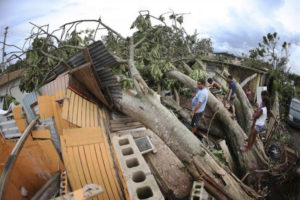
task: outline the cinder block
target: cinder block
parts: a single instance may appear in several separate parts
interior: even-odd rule
[[[140,199],[159,200],[164,198],[147,164],[135,143],[131,135],[122,135],[121,137],[115,136],[113,138],[113,142],[114,152],[117,158],[119,168],[121,172],[121,178],[124,185],[126,187],[125,190],[130,199]]]
[[[126,136],[119,137],[115,137],[113,138],[114,148],[118,157],[118,161],[119,161],[122,167],[121,171],[122,169],[123,176],[127,179],[131,178],[133,172],[141,170],[147,175],[152,173],[151,172],[148,166],[135,143],[131,135],[124,135]]]
[[[204,187],[204,186],[203,182],[194,181],[193,184],[192,190],[191,191],[190,200],[202,199],[202,195]]]
[[[130,195],[132,198],[133,199],[138,199],[157,200],[162,200],[164,199],[158,186],[153,175],[150,175],[144,176],[139,172],[134,175],[133,178],[128,180],[127,184],[129,191]]]

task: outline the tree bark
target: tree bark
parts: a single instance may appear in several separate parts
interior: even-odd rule
[[[210,183],[228,197],[228,199],[234,199],[238,200],[243,199],[252,199],[258,197],[256,193],[238,180],[230,171],[226,171],[223,167],[195,136],[165,107],[150,94],[145,95],[133,96],[123,92],[123,96],[122,99],[116,100],[115,104],[121,111],[135,119],[154,131],[169,147],[186,166],[195,179],[202,179],[206,182]]]
[[[240,171],[239,172],[240,175],[245,174],[249,170],[255,168],[262,168],[266,167],[267,163],[267,157],[266,157],[262,143],[259,140],[252,150],[246,153],[242,153],[239,148],[244,145],[244,140],[248,137],[243,130],[236,121],[232,120],[230,114],[219,100],[218,100],[209,92],[207,105],[213,112],[217,112],[216,116],[221,124],[226,134],[226,141],[230,148],[232,155],[233,155],[237,165],[237,167]],[[188,76],[180,72],[176,71],[171,71],[166,74],[171,78],[177,79],[187,86],[193,89],[196,87],[196,81],[192,79]]]
[[[245,118],[244,113],[240,100],[237,98],[235,98],[234,105],[235,106],[236,118],[238,122],[238,123],[247,134],[247,129],[244,127],[247,127],[247,123]],[[224,84],[220,82],[217,83],[219,83],[221,87],[224,92],[228,93],[228,89],[225,84]],[[225,77],[219,76],[223,78]]]
[[[257,73],[254,74],[246,78],[240,85],[242,88],[249,82],[254,79],[257,75]]]
[[[179,94],[176,88],[173,89],[174,93],[175,100],[178,105],[180,105],[180,99]]]
[[[183,108],[176,103],[172,98],[168,97],[163,97],[162,99],[162,103],[171,108],[176,111],[175,112],[179,114],[184,121],[185,122],[189,124],[191,124],[191,120],[190,113],[191,112],[184,108]],[[225,135],[224,134],[222,129],[219,125],[219,124],[215,119],[212,123],[210,130],[208,134],[220,138],[224,138]],[[206,134],[207,132],[209,123],[211,122],[209,121],[205,122],[208,123],[205,125],[201,120],[198,125],[200,129],[205,131]]]
[[[236,93],[237,97],[239,100],[240,101],[243,112],[244,118],[244,129],[246,133],[249,133],[251,129],[252,124],[252,120],[251,119],[253,114],[253,110],[251,105],[244,91],[240,85],[237,81],[235,81],[236,85]],[[226,78],[229,74],[227,71],[226,71],[222,71]]]

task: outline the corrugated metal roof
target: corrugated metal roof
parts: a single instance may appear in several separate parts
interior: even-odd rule
[[[27,112],[28,113],[30,118],[33,119],[34,119],[35,116],[31,108],[31,105],[37,102],[37,96],[36,92],[32,92],[28,94],[23,98],[23,103]]]
[[[114,58],[107,50],[104,45],[101,41],[97,41],[89,46],[87,48],[89,52],[93,65],[95,71],[104,95],[106,95],[109,101],[110,96],[112,99],[118,98],[122,98],[122,91],[121,87],[113,73],[111,68],[117,66],[118,66],[118,62]],[[66,61],[66,62],[70,67],[75,68],[79,67],[87,62],[83,51],[80,51]],[[57,76],[62,73],[68,70],[67,67],[62,64],[57,65],[51,72],[49,72],[44,81],[43,85],[53,80],[53,76]]]

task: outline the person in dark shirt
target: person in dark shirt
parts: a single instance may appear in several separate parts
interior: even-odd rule
[[[228,93],[225,97],[223,103],[225,107],[229,103],[230,107],[231,105],[232,111],[232,118],[235,118],[235,111],[234,102],[236,94],[236,85],[234,81],[233,82],[233,78],[230,74],[227,78],[227,81],[229,85],[229,89]]]

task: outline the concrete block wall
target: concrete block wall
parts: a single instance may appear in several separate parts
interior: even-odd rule
[[[138,200],[138,199],[157,200],[165,199],[164,198],[157,184],[155,179],[150,170],[147,164],[135,143],[133,137],[130,135],[123,135],[121,136],[113,136],[113,142],[114,152],[116,156],[118,162],[118,166],[121,172],[121,177],[123,184],[125,188],[125,194],[127,199]]]
[[[209,193],[208,194],[204,187],[204,183],[203,182],[195,181],[194,180],[193,185],[191,192],[190,199],[188,200],[215,200],[214,196],[213,198]]]

